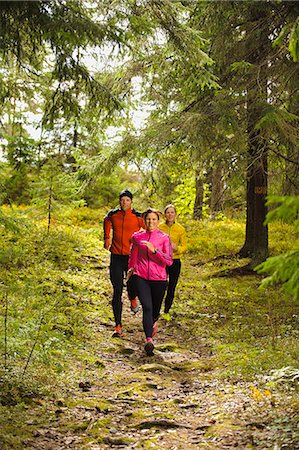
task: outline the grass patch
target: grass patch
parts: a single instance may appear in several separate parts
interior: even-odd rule
[[[244,238],[244,224],[237,221],[226,220],[219,222],[191,222],[188,229],[190,258],[185,258],[172,313],[174,326],[179,326],[184,332],[192,346],[192,336],[198,335],[212,343],[213,351],[218,356],[219,366],[224,366],[223,377],[241,377],[250,378],[267,373],[271,370],[286,365],[299,367],[299,347],[298,343],[299,329],[299,307],[291,297],[280,291],[279,287],[264,289],[260,288],[262,278],[255,274],[243,276],[225,276],[225,271],[244,266],[244,261],[234,257],[235,252],[242,246]],[[295,245],[296,233],[292,226],[280,223],[272,223],[270,229],[270,249],[273,254],[289,250]],[[293,235],[293,242],[288,238]]]

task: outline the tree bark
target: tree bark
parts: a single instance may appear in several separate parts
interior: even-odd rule
[[[247,92],[247,123],[248,145],[247,191],[246,203],[247,201],[246,232],[245,242],[239,253],[240,256],[253,258],[250,265],[253,268],[268,257],[268,227],[264,224],[267,212],[266,202],[268,173],[267,170],[268,148],[268,144],[263,138],[256,126],[260,119],[262,118],[264,109],[267,104],[267,57],[269,49],[268,33],[266,27],[263,28],[259,27],[261,13],[263,9],[263,5],[255,4],[251,6],[247,42],[248,60],[255,69],[253,72],[253,77],[249,80]]]
[[[200,171],[196,171],[195,177],[196,191],[196,195],[194,203],[193,214],[193,218],[196,220],[200,220],[203,218],[202,213],[203,206],[204,186],[204,182],[202,177]]]
[[[222,166],[218,165],[212,169],[211,180],[211,190],[210,211],[210,215],[212,220],[216,219],[218,214],[223,211],[224,195],[223,173]]]

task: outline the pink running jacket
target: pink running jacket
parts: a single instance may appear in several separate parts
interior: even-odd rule
[[[170,266],[173,262],[172,257],[172,245],[169,236],[157,228],[154,231],[150,232],[146,230],[142,230],[133,234],[130,254],[128,268],[134,268],[133,274],[141,277],[147,280],[158,280],[162,281],[167,280],[166,266]],[[146,245],[140,242],[144,240],[152,242],[156,250],[156,253],[151,252]]]

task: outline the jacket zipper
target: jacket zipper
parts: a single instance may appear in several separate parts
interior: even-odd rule
[[[148,265],[148,280],[150,280],[150,262],[149,253],[149,249],[147,249]],[[148,243],[150,240],[151,235],[149,233]]]
[[[126,212],[122,211],[123,218],[122,225],[122,236],[121,243],[122,241],[121,250],[121,254],[123,254],[123,249],[124,233],[124,223],[125,213]]]

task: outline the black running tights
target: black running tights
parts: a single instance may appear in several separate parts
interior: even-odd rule
[[[173,263],[170,267],[167,267],[167,271],[169,276],[169,281],[167,289],[167,293],[165,298],[164,313],[168,313],[172,305],[174,297],[176,287],[179,277],[181,269],[181,260],[179,259],[175,259],[174,258]]]
[[[153,280],[146,280],[136,275],[132,277],[136,290],[139,299],[143,309],[143,326],[146,337],[152,337],[153,327],[153,323],[158,319],[164,294],[167,286],[167,281]]]
[[[128,268],[128,263],[129,255],[121,255],[111,254],[110,265],[110,279],[113,287],[113,291],[112,306],[116,325],[121,324],[122,310],[122,295],[124,283],[124,277],[126,276]],[[135,299],[136,295],[133,284],[128,281],[127,286],[128,296],[130,300]]]

